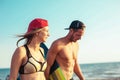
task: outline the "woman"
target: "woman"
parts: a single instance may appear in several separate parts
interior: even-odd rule
[[[19,72],[20,76],[20,79],[23,80],[45,80],[44,72],[46,68],[47,64],[44,58],[44,52],[43,48],[40,47],[40,44],[43,42],[45,42],[49,35],[48,30],[48,24],[47,20],[39,18],[37,18],[32,21],[31,22],[29,25],[27,32],[23,35],[18,35],[18,37],[23,37],[17,41],[17,47],[19,42],[20,41],[24,39],[26,39],[26,43],[22,46],[18,47],[15,51],[12,57],[11,65],[10,74],[9,80],[16,80]]]

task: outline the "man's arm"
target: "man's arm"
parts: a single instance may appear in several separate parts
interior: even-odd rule
[[[48,49],[47,58],[47,67],[45,71],[45,74],[46,80],[50,79],[49,78],[50,69],[54,62],[58,52],[58,47],[56,42],[54,42],[51,46],[49,50]]]
[[[78,60],[77,55],[78,57],[79,44],[77,42],[76,47],[75,60],[74,70],[75,74],[79,77],[80,80],[85,80],[84,76],[83,75],[80,67],[78,63]]]
[[[78,76],[80,80],[85,80],[81,70],[79,65],[77,61],[75,62],[74,71],[77,76]]]

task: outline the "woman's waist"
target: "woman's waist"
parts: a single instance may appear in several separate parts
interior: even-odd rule
[[[28,74],[20,74],[20,76],[21,80],[44,80],[45,79],[44,72],[34,72],[36,73]]]

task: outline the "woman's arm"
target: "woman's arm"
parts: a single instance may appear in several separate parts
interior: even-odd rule
[[[17,80],[19,68],[22,62],[23,57],[23,53],[22,55],[23,51],[24,53],[23,48],[20,47],[16,49],[12,57],[11,64],[10,73],[9,80]]]

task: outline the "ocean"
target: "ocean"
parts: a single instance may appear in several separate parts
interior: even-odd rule
[[[101,63],[87,64],[80,64],[81,68],[86,80],[120,80],[120,62],[111,62],[107,63]],[[0,71],[0,80],[6,80],[6,77],[9,73],[10,69],[8,68],[1,68]],[[77,76],[74,74],[73,76],[74,80],[79,80]]]

